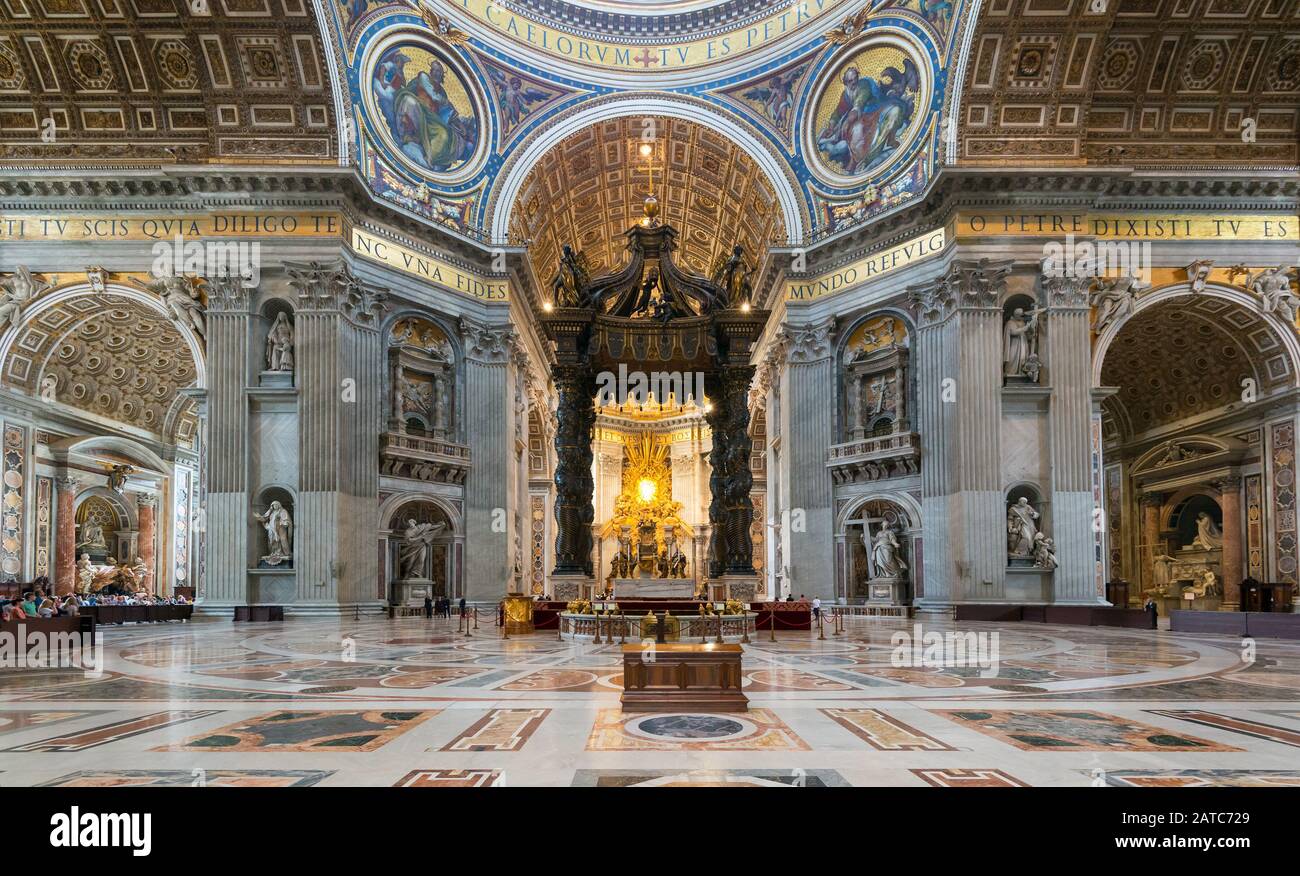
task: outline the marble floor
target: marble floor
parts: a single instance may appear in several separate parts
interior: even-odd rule
[[[1257,639],[1252,662],[1244,660],[1242,642],[1232,637],[1038,625],[962,624],[962,631],[998,633],[996,674],[970,666],[901,666],[890,635],[913,630],[913,620],[851,620],[844,635],[759,633],[745,649],[745,687],[751,711],[732,715],[623,715],[619,645],[572,645],[543,633],[503,640],[487,625],[468,637],[457,634],[455,620],[420,620],[306,621],[253,625],[213,621],[108,628],[103,635],[104,671],[94,678],[79,670],[0,670],[0,785],[636,786],[730,784],[761,786],[1117,786],[1300,785],[1300,643]],[[925,632],[952,630],[951,623],[926,621]]]

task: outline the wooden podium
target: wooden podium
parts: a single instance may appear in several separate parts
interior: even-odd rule
[[[621,699],[623,711],[643,712],[710,711],[747,711],[748,701],[741,689],[741,646],[733,644],[657,644],[623,645],[624,689]]]

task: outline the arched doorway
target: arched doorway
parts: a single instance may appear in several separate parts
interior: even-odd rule
[[[1140,603],[1144,594],[1176,598],[1189,586],[1208,593],[1201,608],[1237,609],[1243,577],[1296,582],[1297,546],[1294,496],[1296,403],[1283,398],[1298,385],[1295,330],[1242,289],[1212,284],[1193,294],[1185,284],[1146,292],[1125,322],[1107,328],[1099,338],[1095,362],[1103,443],[1107,579],[1127,581],[1129,604]],[[1207,536],[1197,540],[1197,521],[1208,520]]]
[[[413,604],[422,602],[425,596],[435,598],[459,596],[456,584],[456,531],[452,515],[439,503],[430,499],[412,498],[403,502],[387,516],[385,532],[381,534],[389,577],[388,597],[391,604]]]
[[[850,602],[892,606],[905,606],[916,596],[922,539],[920,510],[913,499],[897,494],[872,494],[847,503],[839,519],[836,531],[837,592]]]

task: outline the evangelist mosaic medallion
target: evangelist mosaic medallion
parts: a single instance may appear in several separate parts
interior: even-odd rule
[[[811,167],[828,182],[838,186],[856,185],[883,174],[908,152],[928,116],[931,91],[928,63],[919,61],[909,45],[898,39],[881,37],[850,50],[825,74],[813,103],[814,108],[805,125],[806,151]]]
[[[363,86],[370,119],[382,142],[414,171],[441,181],[453,181],[474,171],[485,150],[485,115],[482,105],[459,64],[433,44],[414,36],[388,42],[378,48]]]

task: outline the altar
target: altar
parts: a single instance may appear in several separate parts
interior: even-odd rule
[[[656,578],[614,578],[613,582],[615,599],[661,598],[685,600],[693,599],[695,593],[695,583],[690,579]]]

